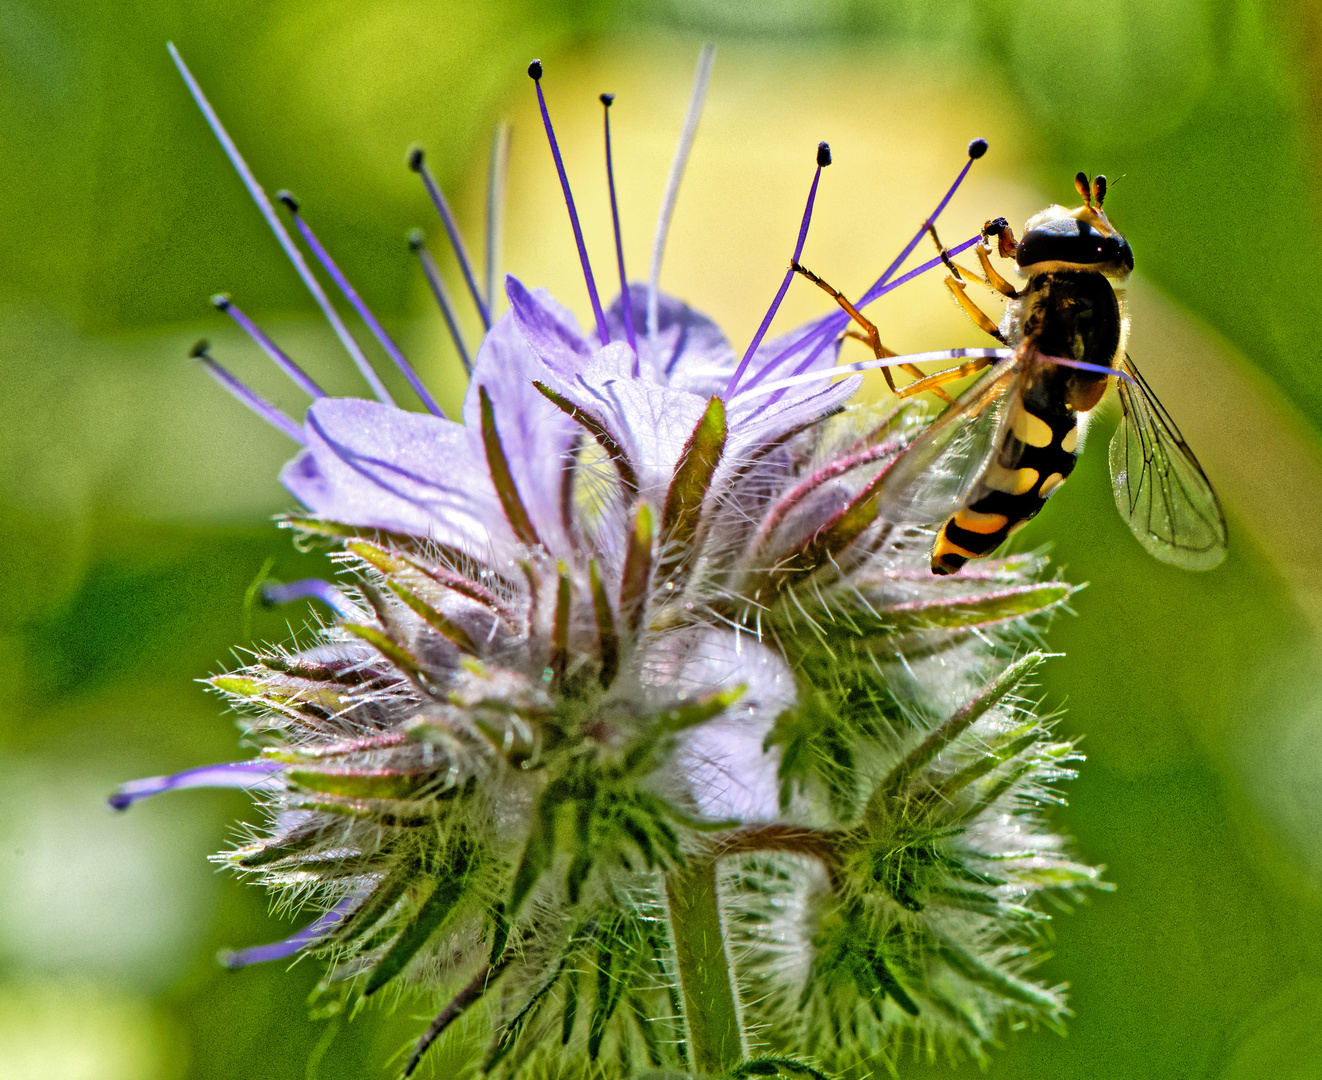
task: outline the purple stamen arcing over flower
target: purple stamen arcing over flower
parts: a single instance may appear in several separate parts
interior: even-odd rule
[[[172,42],[167,42],[167,49],[204,117],[277,240],[339,339],[378,399],[387,404],[395,404],[391,397],[310,269],[297,246],[279,219],[270,200],[247,164]]]
[[[106,800],[112,809],[123,811],[138,801],[164,792],[194,788],[236,788],[255,789],[272,786],[275,782],[274,775],[284,768],[284,764],[273,760],[254,759],[246,761],[216,764],[198,767],[170,775],[139,779],[122,785]]]
[[[912,252],[946,207],[972,167],[973,162],[985,154],[987,147],[986,140],[976,139],[969,144],[967,160],[953,183],[930,216],[924,222],[906,246],[855,305],[860,310],[887,292],[890,279]],[[832,314],[807,328],[750,378],[749,388],[765,378],[791,356],[810,345],[811,339],[820,339],[808,358],[797,367],[792,374],[799,374],[806,370],[834,337],[848,324],[849,316],[840,312]],[[894,283],[893,287],[939,264],[941,260],[936,259]],[[977,237],[950,251],[951,255],[966,249],[981,239]]]
[[[379,322],[301,216],[299,202],[289,191],[281,190],[276,197],[290,212],[301,236],[320,264],[355,310],[384,350],[412,387],[422,403],[433,415],[442,416],[442,411],[407,359]]]
[[[356,896],[344,900],[309,924],[283,940],[265,945],[236,950],[224,950],[217,955],[218,962],[226,968],[238,969],[254,964],[286,959],[293,956],[318,940],[339,923],[352,909],[359,900]]]
[[[848,324],[849,317],[843,313],[830,315],[822,325],[823,329],[819,340],[804,359],[791,371],[791,377],[801,375],[809,371],[824,350]],[[860,309],[875,300],[926,272],[943,264],[943,259],[937,257],[894,280],[885,284],[875,284],[856,307]],[[766,372],[784,356],[789,355],[792,350],[786,350],[759,372],[757,376],[749,381],[748,390],[755,386]],[[976,236],[948,251],[948,255],[952,257],[981,242],[981,236]],[[780,398],[776,397],[771,400],[773,404]]]
[[[325,392],[285,353],[245,314],[233,304],[232,299],[227,293],[218,293],[211,298],[211,303],[219,310],[230,316],[249,336],[281,369],[291,380],[313,398],[325,396]]]
[[[541,60],[533,60],[528,67],[528,75],[533,79],[544,126],[564,196],[586,284],[594,314],[599,340],[602,346],[609,344],[610,340],[604,313],[600,301],[582,233],[581,227],[560,151],[554,132],[540,82],[543,72]]]
[[[210,356],[208,342],[200,339],[190,351],[190,357],[201,361],[213,378],[235,397],[264,420],[299,444],[306,445],[306,438],[300,426],[281,410],[256,394]]]
[[[820,142],[817,149],[817,166],[807,200],[790,267],[786,272],[782,282],[767,312],[728,384],[724,396],[728,398],[733,396],[744,373],[761,343],[794,277],[793,265],[798,263],[806,240],[822,169],[831,163],[830,147],[826,142]]]
[[[616,191],[613,174],[613,163],[609,114],[615,95],[603,92],[599,99],[603,105],[605,152],[608,183],[621,294],[626,300],[630,297],[624,260]],[[633,306],[631,302],[623,302],[621,308],[627,343],[635,355],[631,373],[636,378],[640,373],[633,315]]]
[[[453,306],[437,266],[425,244],[425,236],[421,230],[415,229],[410,232],[408,240],[410,248],[418,257],[428,284],[440,308],[449,333],[458,353],[465,372],[469,376],[472,372],[472,359],[459,328]]]
[[[447,200],[426,163],[424,150],[418,146],[410,151],[408,159],[409,167],[419,175],[441,219],[455,253],[468,288],[480,315],[485,329],[491,329],[490,312],[478,289],[471,263],[458,226]]]
[[[263,588],[262,597],[264,604],[275,606],[307,599],[318,600],[342,618],[361,618],[361,613],[345,597],[341,590],[323,579],[306,579],[284,584],[267,583]]]

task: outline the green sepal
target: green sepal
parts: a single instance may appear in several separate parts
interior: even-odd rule
[[[1041,613],[1064,602],[1078,590],[1073,586],[1060,581],[1001,590],[981,596],[952,597],[875,609],[851,608],[841,605],[831,607],[828,618],[816,613],[815,624],[827,639],[842,638],[877,637],[936,630],[960,630],[986,626]]]
[[[506,518],[514,534],[521,542],[530,547],[538,547],[542,543],[518,492],[504,452],[495,423],[494,411],[486,386],[479,386],[481,433],[491,479]]]
[[[467,843],[458,843],[452,850],[448,866],[436,878],[436,884],[413,918],[401,932],[380,962],[372,969],[363,996],[370,996],[401,972],[417,953],[444,925],[454,914],[467,891],[475,860],[475,853]]]
[[[386,876],[360,905],[334,928],[335,937],[342,942],[348,942],[373,928],[392,908],[403,895],[417,874],[417,865],[411,860],[405,860]]]
[[[316,845],[322,836],[322,829],[320,823],[312,828],[293,832],[274,840],[258,845],[238,849],[229,853],[230,860],[237,866],[243,869],[254,869],[299,854]]]
[[[719,396],[713,396],[682,450],[676,470],[668,490],[661,521],[661,540],[662,560],[658,573],[658,580],[666,581],[686,564],[692,552],[691,542],[698,529],[703,504],[724,450],[728,433],[727,419],[724,403]]]
[[[599,681],[603,688],[609,688],[619,671],[620,641],[614,618],[596,560],[589,561],[589,579],[592,595],[595,619],[597,624],[601,666]]]
[[[292,783],[309,790],[355,798],[388,799],[410,799],[429,788],[438,788],[436,774],[432,772],[421,773],[392,770],[330,770],[299,768],[290,768],[282,774]],[[444,790],[453,792],[454,786],[452,782]],[[442,795],[443,791],[435,790],[432,795]]]
[[[462,651],[469,654],[474,654],[478,651],[471,638],[464,629],[427,603],[419,596],[393,579],[387,582],[389,588],[397,596],[416,614],[435,630]]]
[[[551,991],[563,972],[567,960],[562,957],[543,981],[534,991],[494,1039],[493,1043],[480,1067],[480,1072],[487,1073],[493,1070],[514,1046],[525,1024],[533,1018],[542,1005],[547,994]]]
[[[368,642],[397,667],[415,676],[426,675],[419,661],[401,645],[387,634],[373,627],[354,623],[341,623],[342,628],[352,634]]]
[[[620,583],[620,619],[626,634],[637,635],[646,610],[646,603],[652,575],[654,530],[652,509],[645,503],[639,503],[635,514]]]
[[[614,928],[608,928],[600,933],[598,941],[596,996],[590,1021],[587,1048],[589,1059],[595,1061],[599,1055],[608,1024],[622,998],[626,983],[626,971],[614,971],[617,960],[622,970],[628,966],[628,958],[619,956],[620,949],[628,947],[623,941],[615,940],[613,949],[608,939]]]
[[[1048,1020],[1062,1012],[1063,1004],[1059,998],[1037,985],[1018,978],[986,964],[947,939],[939,945],[939,952],[942,958],[964,977],[984,987],[994,993],[1046,1011]]]
[[[542,382],[534,380],[532,385],[545,397],[591,434],[614,464],[622,484],[630,494],[636,494],[638,490],[637,475],[625,452],[609,433],[601,420],[548,387]]]

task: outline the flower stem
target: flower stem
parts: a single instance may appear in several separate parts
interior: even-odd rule
[[[720,1074],[738,1065],[744,1056],[742,1031],[729,960],[726,951],[716,891],[716,866],[713,858],[692,857],[687,867],[672,871],[665,879],[671,927],[683,997],[692,1067],[699,1074]]]

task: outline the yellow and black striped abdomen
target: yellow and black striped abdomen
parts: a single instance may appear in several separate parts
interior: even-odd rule
[[[952,516],[939,530],[931,556],[932,573],[946,575],[955,573],[971,559],[988,555],[1016,530],[1039,512],[1046,500],[1070,474],[1076,462],[1079,437],[1077,412],[1066,404],[1036,412],[1022,400],[1014,403],[1009,433],[988,471],[984,474],[967,505]]]

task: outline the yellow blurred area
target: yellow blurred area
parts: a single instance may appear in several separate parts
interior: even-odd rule
[[[183,1075],[184,1059],[179,1040],[148,1001],[125,994],[121,988],[86,982],[33,981],[0,983],[0,1080],[170,1080]]]

